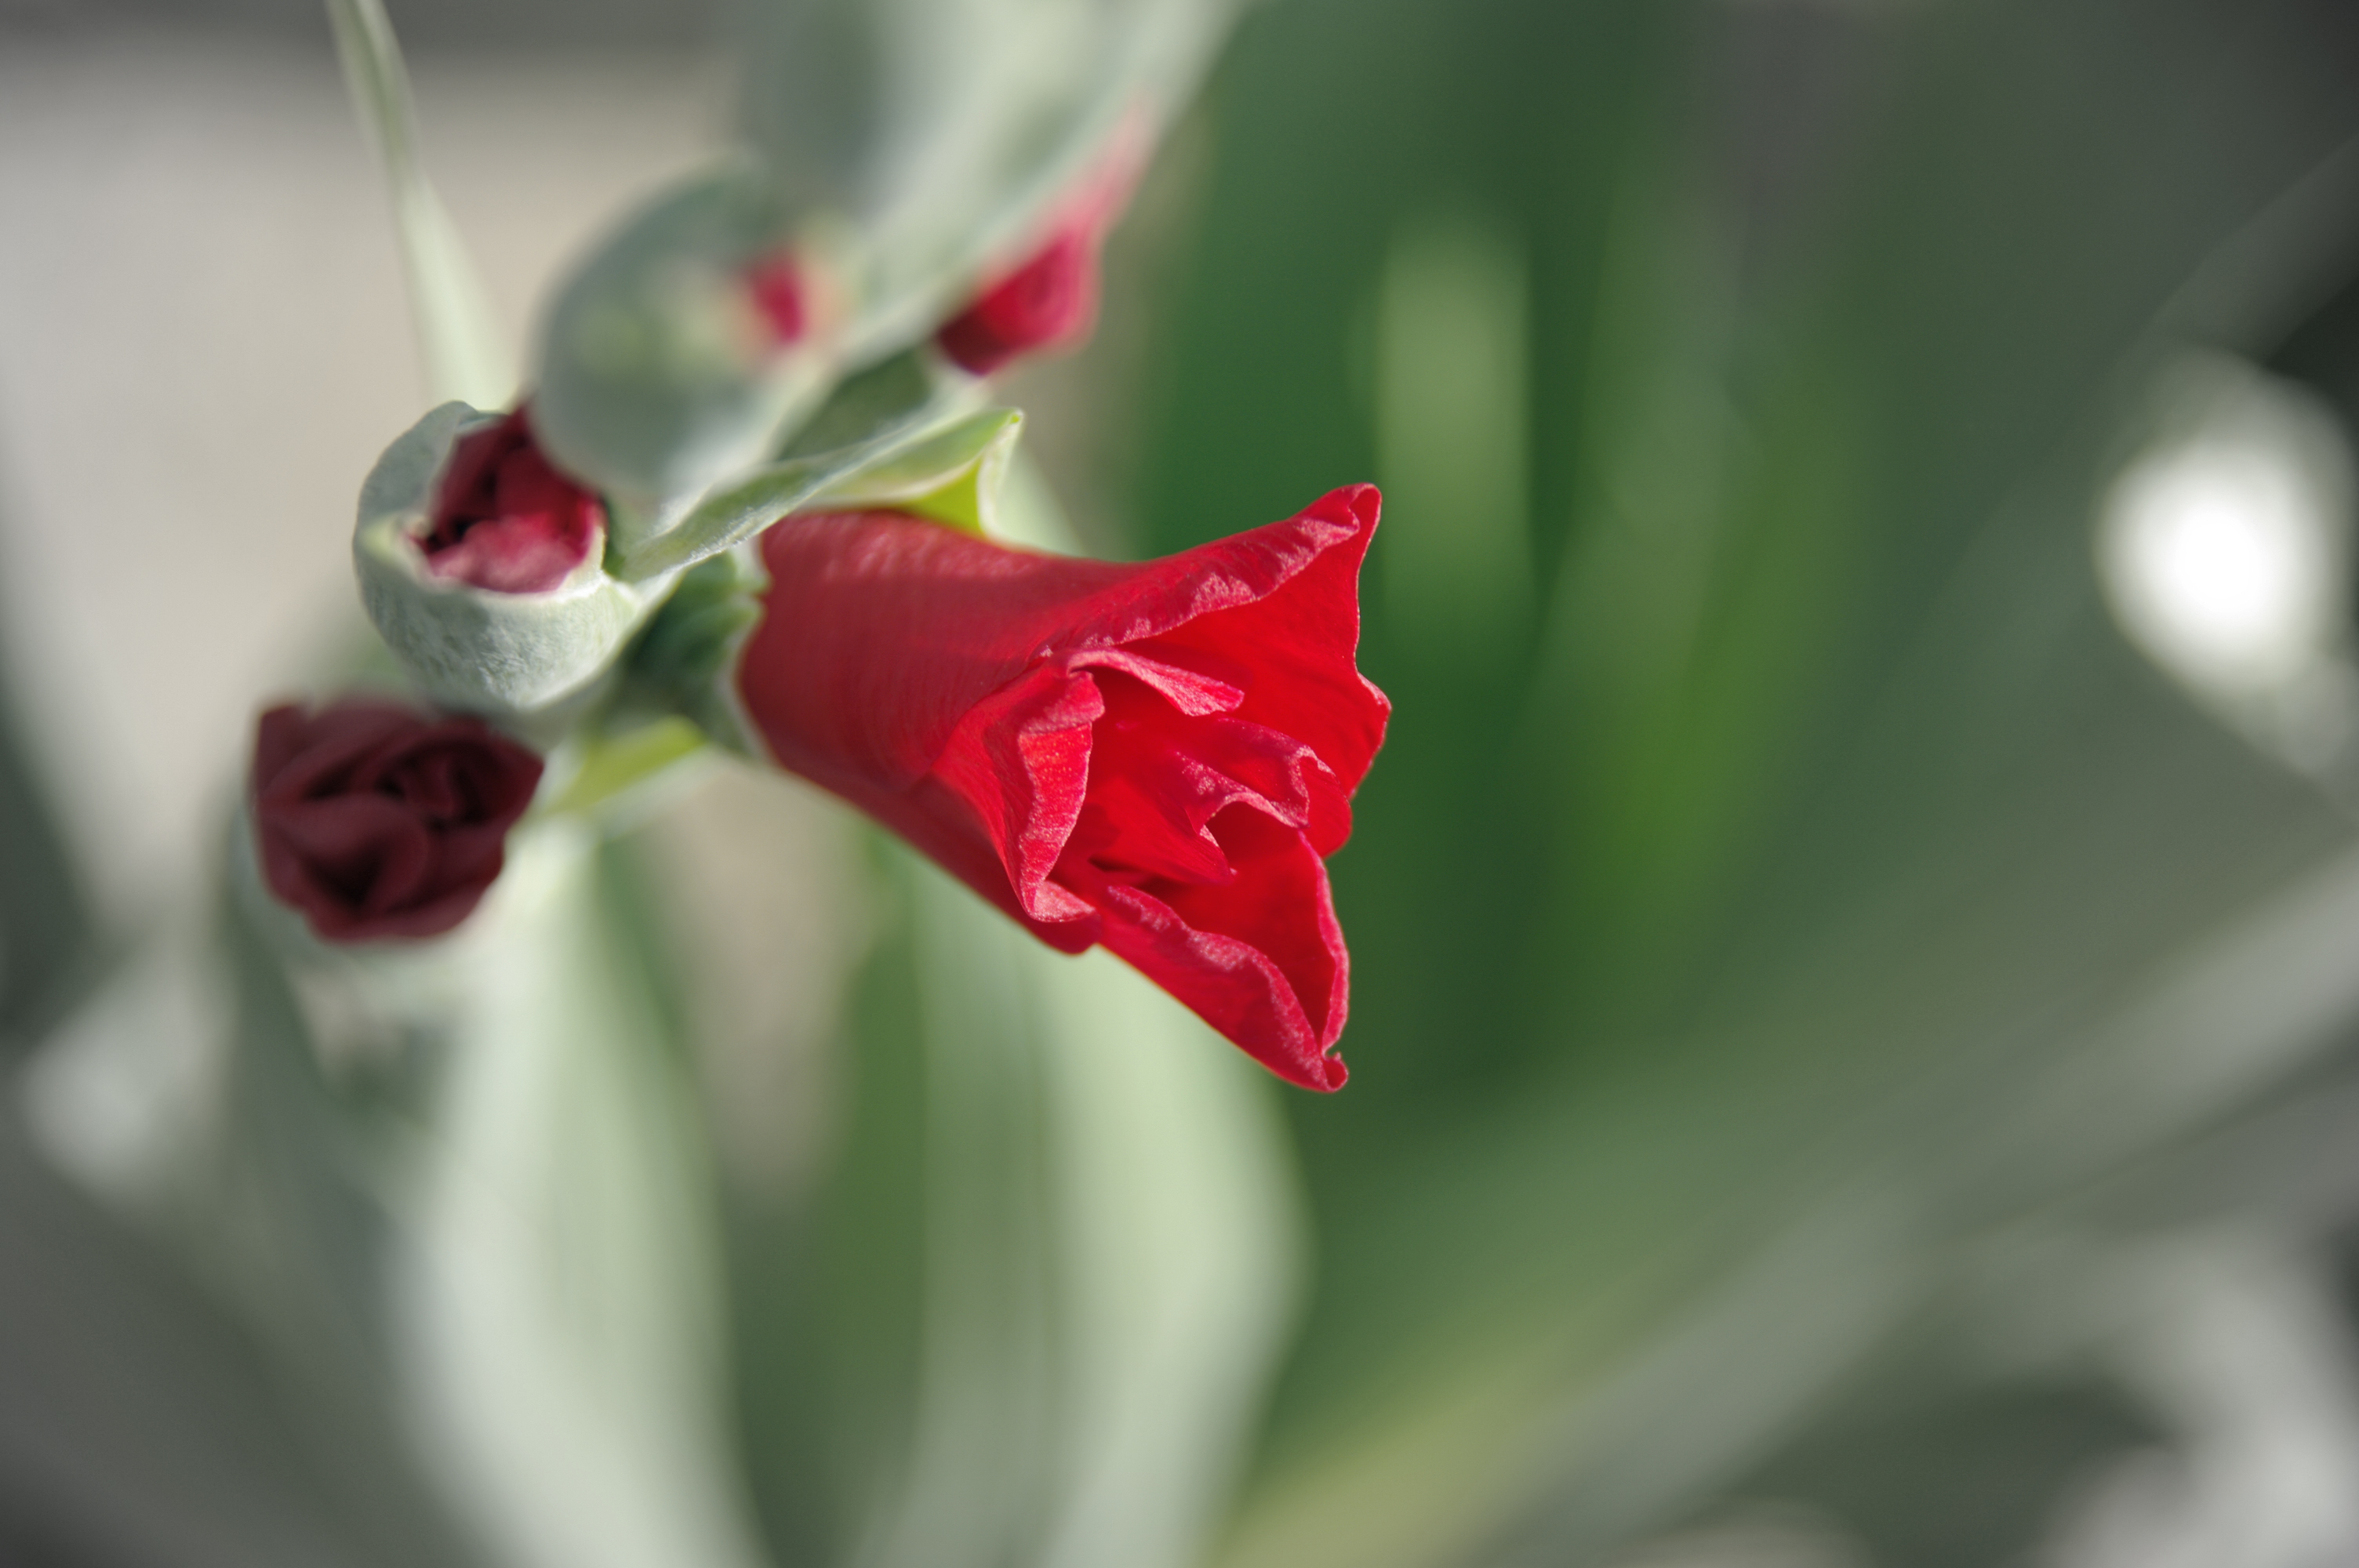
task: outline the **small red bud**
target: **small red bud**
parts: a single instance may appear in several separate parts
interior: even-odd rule
[[[792,254],[781,252],[759,260],[743,275],[753,302],[775,347],[785,348],[799,341],[809,326],[809,303],[807,287],[800,265]]]
[[[1094,325],[1099,296],[1099,252],[1103,237],[1094,212],[1063,223],[1037,254],[984,291],[973,303],[940,329],[936,341],[951,361],[973,374],[988,374],[1017,356],[1085,337]]]

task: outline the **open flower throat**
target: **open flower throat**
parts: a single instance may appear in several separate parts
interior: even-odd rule
[[[1049,942],[1068,952],[1103,943],[1285,1078],[1316,1089],[1341,1087],[1344,1065],[1329,1055],[1348,1014],[1348,959],[1322,862],[1350,834],[1350,797],[1381,743],[1389,705],[1356,671],[1357,573],[1378,514],[1376,492],[1364,486],[1333,492],[1297,517],[1152,563],[1115,564],[1032,555],[892,513],[837,514],[794,518],[766,535],[766,615],[742,655],[738,684],[747,709],[778,762],[875,815]]]

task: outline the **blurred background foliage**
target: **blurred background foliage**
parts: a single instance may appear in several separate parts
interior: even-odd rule
[[[1374,476],[1388,499],[1365,585],[1363,665],[1397,712],[1333,880],[1355,961],[1351,1087],[1332,1098],[1280,1092],[1101,971],[1038,955],[934,876],[805,800],[787,828],[738,776],[718,784],[704,845],[658,821],[595,862],[614,942],[648,955],[660,1072],[706,1076],[736,1444],[759,1540],[780,1563],[1348,1566],[2313,1563],[2359,1552],[2359,962],[2348,694],[2294,746],[2119,631],[2095,538],[2108,496],[2190,362],[2343,432],[2359,408],[2359,17],[2324,0],[1271,0],[1249,13],[1114,244],[1107,322],[1092,350],[1010,384],[1079,535],[1104,553],[1163,554],[1290,513],[1330,487]],[[175,1435],[292,1400],[199,1292],[89,1211],[9,1133],[1,1149],[1,1547],[30,1562],[453,1561],[399,1481],[336,1479],[260,1415],[222,1481]],[[0,1039],[28,1048],[108,945],[17,743],[0,757]],[[419,54],[527,43],[679,48],[678,11],[394,5]],[[136,1398],[37,1326],[74,1300],[138,1301]],[[130,1502],[69,1493],[61,1411],[148,1485]],[[156,16],[9,1],[8,50]],[[310,6],[247,0],[222,26],[309,38]],[[734,1032],[767,1067],[761,1096],[693,1054]],[[747,870],[715,837],[771,854],[775,885],[694,906]]]
[[[2198,715],[2108,624],[2088,521],[2156,366],[2191,343],[2267,359],[2330,334],[2304,325],[2351,276],[2359,31],[2321,6],[1308,4],[1261,11],[1242,28],[1204,112],[1209,168],[1147,381],[1136,502],[1149,550],[1177,547],[1370,470],[1389,497],[1368,589],[1364,664],[1398,711],[1335,881],[1356,957],[1352,1089],[1332,1102],[1289,1098],[1318,1240],[1309,1331],[1280,1381],[1234,1562],[1564,1561],[1672,1494],[1738,1484],[1811,1384],[1940,1298],[1952,1255],[2231,1109],[2249,1080],[2189,1105],[2134,1044],[2069,1091],[2070,1063],[2098,1054],[2124,1002],[2343,848],[2349,824],[2333,802]],[[2024,1460],[2049,1491],[2011,1498],[1962,1452],[1887,1453],[1849,1524],[1878,1562],[1991,1562],[2027,1549],[2087,1454]],[[1732,1258],[1830,1248],[1817,1281],[1615,1417],[1598,1398],[1676,1303],[1746,1298]],[[2288,983],[2267,975],[2204,1022],[2210,1052],[2251,1054]],[[1913,1486],[1983,1533],[1882,1530]]]

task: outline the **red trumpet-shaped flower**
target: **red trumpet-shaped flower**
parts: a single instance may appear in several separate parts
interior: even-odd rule
[[[1061,951],[1104,944],[1285,1079],[1320,1090],[1342,1086],[1344,1065],[1329,1054],[1347,1018],[1348,958],[1322,861],[1349,836],[1351,796],[1382,742],[1389,705],[1355,668],[1358,571],[1378,516],[1378,492],[1365,485],[1332,492],[1294,518],[1143,565],[1093,562],[1008,549],[933,523],[882,512],[789,518],[761,542],[772,585],[737,673],[744,706],[777,762],[874,815]]]

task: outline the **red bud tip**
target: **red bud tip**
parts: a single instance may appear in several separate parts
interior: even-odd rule
[[[556,470],[538,448],[522,406],[497,421],[463,434],[453,447],[436,496],[429,532],[419,542],[432,574],[500,593],[541,593],[555,589],[603,544],[604,509],[595,493]]]
[[[792,253],[779,253],[760,260],[743,275],[753,302],[774,347],[784,348],[800,340],[809,326],[809,303],[807,287],[800,265]]]

